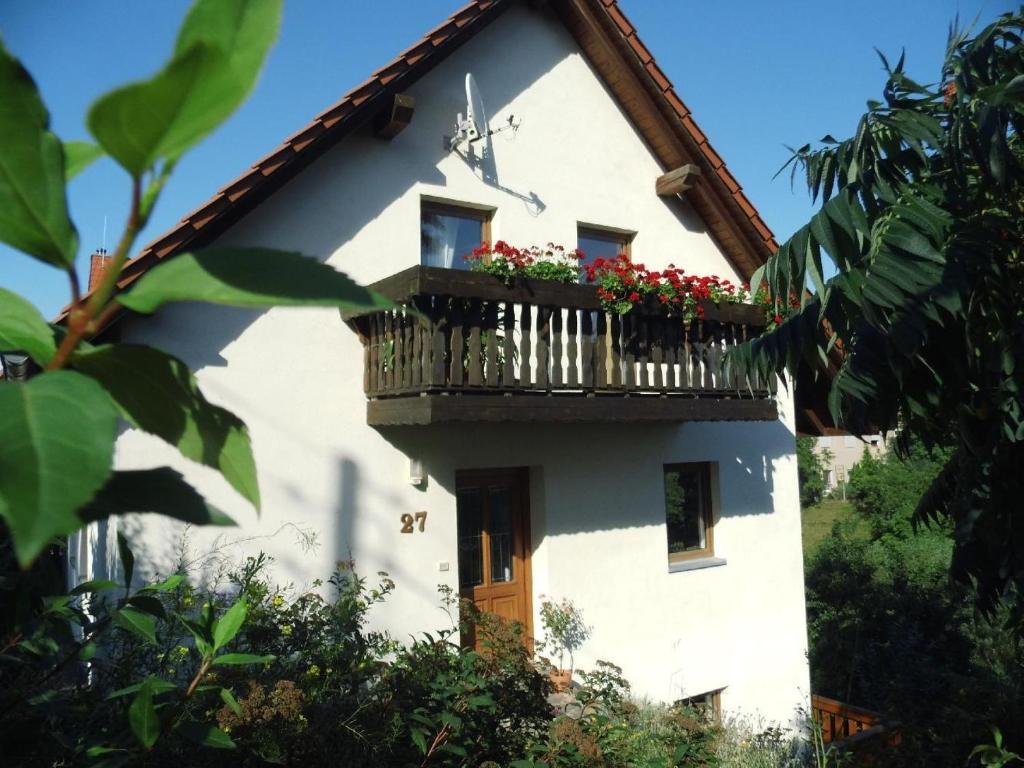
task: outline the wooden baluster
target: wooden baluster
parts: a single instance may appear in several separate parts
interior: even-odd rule
[[[722,323],[717,321],[709,324],[710,345],[708,351],[709,365],[713,378],[713,385],[714,389],[719,390],[723,389],[725,385],[722,374],[722,344],[723,328]]]
[[[384,314],[384,388],[389,391],[394,389],[395,344],[394,341],[394,317],[393,312],[389,311]]]
[[[582,387],[586,390],[592,390],[596,387],[594,364],[595,349],[594,336],[595,332],[594,323],[594,312],[590,310],[582,310],[581,327],[582,337],[581,341]],[[598,341],[602,337],[598,336]]]
[[[638,386],[642,390],[650,390],[650,374],[649,370],[650,354],[650,318],[645,315],[638,315],[635,319],[637,326],[637,341],[638,345],[637,354],[639,366]]]
[[[484,312],[484,325],[486,333],[486,358],[485,362],[486,368],[485,373],[487,386],[494,387],[498,385],[499,376],[498,371],[498,346],[499,342],[498,331],[498,303],[494,301],[487,301]]]
[[[739,329],[735,323],[730,323],[726,329],[726,358],[724,362],[727,378],[727,386],[734,391],[738,391],[741,386],[739,377],[737,373],[735,364],[732,358],[732,354],[738,344],[738,339]]]
[[[405,368],[405,317],[403,311],[400,309],[395,311],[394,324],[394,388],[399,390],[403,388],[405,384],[404,378],[406,373]]]
[[[616,315],[612,315],[612,322],[609,324],[607,313],[598,310],[597,319],[597,335],[595,341],[595,368],[594,372],[595,384],[595,389],[606,389],[609,385],[608,355],[609,345],[609,326],[614,329]],[[615,353],[614,340],[612,340],[612,378],[617,368]]]
[[[552,335],[551,344],[551,370],[550,383],[552,388],[561,388],[563,384],[563,345],[562,332],[563,328],[562,307],[552,307],[551,326]],[[574,310],[570,309],[568,313],[575,314]]]
[[[622,344],[623,323],[622,316],[614,312],[610,316],[610,346],[606,337],[598,340],[602,342],[600,349],[603,362],[605,351],[610,349],[610,377],[607,381],[611,387],[618,388],[622,386]],[[602,365],[602,376],[607,375]],[[605,317],[606,313],[602,312],[600,317]]]
[[[739,379],[738,386],[741,390],[749,390],[749,393],[757,391],[754,385],[754,372],[748,369]],[[746,343],[748,339],[748,325],[745,323],[740,326],[740,338],[742,343]]]
[[[468,385],[473,386],[479,386],[483,385],[482,364],[481,327],[481,304],[480,299],[469,299],[468,308],[468,324],[469,328],[468,341]]]
[[[372,322],[370,316],[364,316],[356,320],[356,321],[363,343],[364,370],[363,377],[363,384],[364,392],[368,397],[371,392],[371,356],[372,338],[371,334]]]
[[[503,357],[501,383],[503,387],[515,387],[515,345],[514,340],[515,318],[515,304],[511,302],[504,302],[502,322],[503,327],[502,350]]]
[[[579,388],[580,382],[578,363],[579,343],[578,337],[579,319],[579,310],[570,307],[567,314],[567,348],[567,386],[572,389]]]
[[[429,368],[429,351],[428,335],[429,327],[423,317],[426,307],[422,297],[413,297],[413,307],[422,314],[414,319],[412,350],[412,362],[410,374],[410,386],[419,389],[424,381],[424,370]]]
[[[667,392],[678,388],[677,350],[678,346],[677,340],[679,329],[679,322],[676,318],[669,316],[663,322],[663,337],[665,365],[665,388]]]
[[[528,304],[523,304],[520,313],[520,386],[529,387],[533,386],[532,365],[532,307]]]
[[[369,345],[370,354],[368,366],[370,379],[369,390],[372,394],[376,394],[380,388],[380,374],[379,370],[380,348],[380,339],[379,335],[380,331],[381,313],[377,312],[369,317],[370,332]]]
[[[623,385],[628,392],[636,389],[636,355],[638,344],[638,333],[636,317],[633,311],[623,316],[623,339],[624,376]]]
[[[683,326],[683,368],[681,375],[683,380],[681,384],[684,389],[691,390],[696,389],[696,374],[693,368],[693,361],[696,350],[693,347],[693,335],[695,332],[695,326],[688,321]]]
[[[465,352],[464,335],[464,327],[465,317],[464,308],[465,300],[461,298],[453,298],[451,302],[450,319],[450,375],[449,386],[460,387],[465,383],[464,368],[464,356]]]
[[[444,296],[438,296],[433,298],[433,306],[431,314],[432,325],[431,354],[431,362],[429,384],[434,387],[445,387],[447,383],[446,372],[446,366],[447,349],[446,338],[449,327],[449,298]]]
[[[537,336],[536,353],[537,359],[536,380],[537,388],[549,390],[550,348],[550,338],[552,309],[548,307],[537,307]]]
[[[700,364],[702,373],[701,378],[701,389],[705,390],[709,390],[713,389],[714,385],[712,377],[712,369],[709,358],[707,329],[704,321],[699,319],[698,324],[699,352]]]
[[[664,347],[666,328],[666,322],[661,317],[654,317],[649,320],[649,327],[651,335],[651,358],[653,366],[653,374],[652,387],[660,391],[665,391],[665,386],[662,367],[664,359]]]

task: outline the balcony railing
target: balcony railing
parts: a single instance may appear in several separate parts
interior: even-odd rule
[[[622,316],[602,310],[594,287],[524,279],[510,286],[487,274],[419,266],[411,268],[370,286],[399,305],[397,309],[345,316],[364,342],[364,389],[370,401],[368,422],[376,425],[479,421],[620,421],[775,420],[774,381],[739,375],[725,362],[728,349],[761,332],[765,323],[762,311],[752,306],[706,304],[704,318],[687,324],[655,307],[637,308]]]

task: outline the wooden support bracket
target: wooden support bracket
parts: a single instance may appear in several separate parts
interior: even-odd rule
[[[694,164],[686,164],[659,177],[656,181],[656,192],[658,196],[667,197],[683,193],[692,188],[701,176],[701,170]]]
[[[391,140],[411,123],[415,107],[415,98],[406,94],[395,94],[390,104],[377,116],[374,126],[374,134],[378,139]]]

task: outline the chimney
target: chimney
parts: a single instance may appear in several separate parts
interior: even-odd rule
[[[103,274],[109,262],[110,258],[105,249],[101,248],[91,255],[88,289],[90,291],[94,290],[102,280]]]

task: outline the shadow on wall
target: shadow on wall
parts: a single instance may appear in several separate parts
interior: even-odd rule
[[[330,544],[336,561],[353,561],[355,572],[372,582],[375,574],[365,572],[364,562],[370,561],[391,577],[402,594],[412,594],[426,605],[438,603],[436,584],[425,582],[421,574],[410,572],[403,564],[395,548],[396,533],[400,514],[408,508],[407,502],[399,498],[387,485],[362,482],[358,465],[350,459],[343,458],[338,461],[338,495],[337,524]],[[357,515],[360,520],[358,528],[354,525]]]

